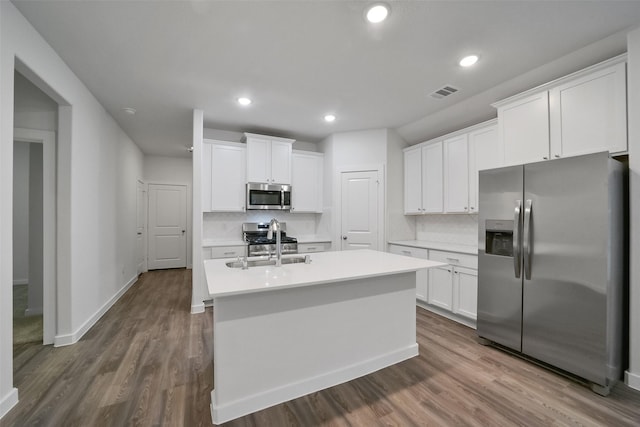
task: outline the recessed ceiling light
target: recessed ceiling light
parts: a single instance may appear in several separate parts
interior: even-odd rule
[[[366,18],[369,22],[374,23],[378,23],[384,21],[388,16],[390,12],[390,9],[388,5],[381,3],[376,3],[368,8],[366,11]]]
[[[136,113],[136,109],[130,107],[126,107],[122,109],[124,112],[130,115],[135,115]]]
[[[332,114],[328,114],[324,116],[324,120],[327,122],[332,122],[336,120],[336,116]]]
[[[479,59],[477,55],[470,55],[465,57],[460,60],[459,65],[463,67],[468,67],[474,65],[478,60]]]
[[[237,102],[241,105],[246,106],[251,104],[252,102],[252,100],[248,98],[244,97],[241,97],[237,99]]]

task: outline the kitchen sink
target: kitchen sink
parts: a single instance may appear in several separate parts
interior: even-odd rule
[[[268,266],[272,266],[276,265],[276,259],[259,259],[255,260],[250,260],[246,261],[246,266],[250,268],[251,267]],[[305,263],[305,256],[298,256],[294,257],[281,258],[281,265],[290,264],[301,263]],[[226,262],[226,266],[232,268],[243,268],[243,260],[235,260],[235,261]]]

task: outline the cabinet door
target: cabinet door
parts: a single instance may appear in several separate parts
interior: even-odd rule
[[[443,148],[442,141],[423,147],[422,152],[422,188],[423,212],[430,213],[443,213]]]
[[[247,139],[246,143],[247,147],[247,157],[246,168],[247,182],[271,183],[271,140],[252,137]]]
[[[627,151],[626,116],[626,72],[625,63],[621,63],[559,86],[550,91],[551,145],[553,157],[565,157],[601,151],[618,152]]]
[[[450,311],[452,310],[452,267],[448,267],[444,267],[432,268],[428,270],[429,274],[428,283],[428,303]]]
[[[323,158],[321,155],[311,154],[294,153],[292,156],[292,179],[291,183],[292,187],[292,203],[291,212],[297,213],[306,212],[310,212],[321,213],[323,208],[322,187]]]
[[[271,143],[271,164],[270,166],[271,174],[269,182],[281,184],[291,184],[291,172],[292,150],[292,143],[277,141],[273,140]]]
[[[426,302],[428,299],[428,269],[423,269],[416,272],[416,298]],[[389,252],[400,255],[424,259],[428,259],[428,249],[413,248],[397,245],[389,245]]]
[[[420,147],[404,151],[404,214],[418,214],[422,213],[422,154],[422,149]]]
[[[480,170],[490,169],[500,167],[504,165],[503,158],[504,153],[499,144],[497,124],[491,126],[473,131],[468,134],[469,162],[469,212],[474,213],[478,212],[478,200],[479,187],[478,174]]]
[[[212,144],[210,143],[203,142],[202,147],[201,191],[201,209],[205,212],[211,211],[212,206],[211,202],[212,190]]]
[[[468,212],[469,206],[469,177],[467,135],[465,134],[444,141],[444,156],[445,162],[444,169],[445,173],[444,186],[444,190],[445,212]]]
[[[246,178],[246,150],[244,147],[221,145],[223,144],[212,144],[211,194],[211,211],[224,212],[241,212],[245,210]]]
[[[476,320],[477,315],[477,270],[470,269],[459,267],[454,268],[454,313]]]
[[[501,143],[504,148],[504,158],[507,165],[519,164],[549,159],[549,115],[548,92],[544,91],[539,93],[498,108],[499,136]]]

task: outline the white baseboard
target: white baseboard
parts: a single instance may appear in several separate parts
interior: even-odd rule
[[[196,314],[205,312],[205,306],[204,302],[203,302],[196,304],[192,304],[191,309],[191,314]]]
[[[28,279],[24,278],[25,279],[13,279],[13,285],[27,285],[28,283]]]
[[[389,353],[367,360],[294,383],[288,384],[278,388],[268,390],[236,400],[229,404],[219,406],[216,401],[215,388],[211,393],[211,403],[210,408],[213,423],[217,425],[265,408],[284,402],[358,378],[411,358],[418,355],[418,343]]]
[[[640,374],[633,373],[627,370],[626,372],[625,370],[625,384],[631,388],[635,389],[636,390],[640,390]]]
[[[43,313],[43,308],[41,307],[37,307],[39,308],[29,308],[25,309],[24,315],[27,317],[29,316],[33,316],[42,315]]]
[[[12,388],[8,394],[3,397],[0,401],[0,419],[14,407],[18,402],[18,388]]]
[[[79,341],[86,332],[108,311],[129,288],[139,279],[137,275],[132,278],[110,299],[72,334],[60,335],[56,335],[54,338],[54,347],[59,347],[74,344]]]

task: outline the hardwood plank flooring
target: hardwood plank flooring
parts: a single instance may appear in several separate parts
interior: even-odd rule
[[[1,426],[210,426],[210,392],[213,386],[213,365],[212,308],[202,314],[190,315],[191,272],[186,269],[147,272],[76,345],[66,347],[36,346],[23,349],[16,360],[14,381],[19,390],[20,403],[0,421]],[[600,397],[581,384],[494,348],[477,344],[473,330],[417,307],[417,330],[420,356],[356,380],[266,409],[230,422],[228,426],[534,426],[640,426],[640,393],[619,383],[608,398]]]

